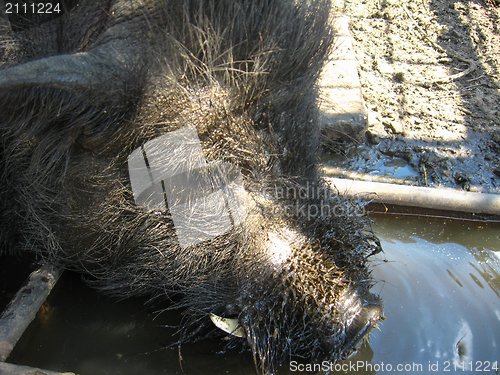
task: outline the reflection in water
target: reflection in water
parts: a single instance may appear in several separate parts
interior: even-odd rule
[[[490,288],[494,291],[496,295],[500,298],[500,279],[499,275],[500,265],[500,251],[492,252],[484,251],[484,249],[472,248],[470,250],[477,262],[476,264],[471,264],[487,283]],[[478,285],[482,287],[481,281],[477,279]],[[472,278],[475,275],[470,274]]]
[[[373,275],[379,282],[374,288],[381,294],[385,302],[386,321],[381,324],[381,330],[373,332],[370,343],[374,351],[373,363],[390,363],[395,365],[408,363],[421,365],[422,373],[434,373],[446,370],[472,373],[485,368],[487,362],[499,361],[500,329],[499,313],[500,309],[500,260],[498,256],[500,248],[500,230],[478,223],[438,219],[419,219],[403,217],[389,219],[378,217],[374,229],[381,238],[384,252],[377,260]]]
[[[500,229],[483,224],[443,219],[430,219],[400,216],[391,218],[376,215],[373,228],[381,240],[385,252],[373,260],[374,291],[383,297],[387,319],[379,324],[381,330],[375,330],[357,353],[349,359],[338,364],[337,368],[344,371],[331,371],[330,374],[377,374],[389,372],[432,374],[448,372],[472,373],[471,369],[491,374],[498,373],[492,370],[493,363],[500,360]],[[208,340],[182,347],[183,365],[181,369],[177,350],[161,349],[175,341],[175,326],[179,321],[178,312],[165,312],[158,317],[136,300],[114,302],[96,294],[70,277],[53,292],[42,321],[23,337],[23,344],[18,346],[9,361],[59,371],[73,371],[82,375],[163,374],[255,374],[251,354],[237,350],[223,354],[217,354],[224,346]],[[279,374],[300,374],[285,366]]]

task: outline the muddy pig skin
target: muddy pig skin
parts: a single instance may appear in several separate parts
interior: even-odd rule
[[[369,291],[373,284],[367,259],[381,249],[363,213],[363,203],[342,198],[319,177],[315,167],[320,146],[316,81],[332,44],[328,0],[286,1],[213,0],[157,1],[120,0],[104,1],[66,0],[50,12],[20,14],[14,6],[23,2],[5,3],[0,24],[0,218],[2,251],[36,253],[41,260],[84,273],[89,283],[107,294],[119,297],[146,295],[162,300],[173,294],[183,296],[177,304],[185,309],[179,343],[206,337],[230,337],[228,347],[239,341],[252,351],[258,372],[270,374],[296,355],[313,363],[342,360],[353,352],[383,316],[381,299]],[[237,322],[225,333],[211,321]]]

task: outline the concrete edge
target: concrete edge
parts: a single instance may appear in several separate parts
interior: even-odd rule
[[[320,107],[320,114],[322,130],[322,142],[325,146],[332,142],[344,140],[362,140],[368,127],[368,121],[367,112],[362,93],[358,69],[358,62],[354,50],[352,37],[349,31],[349,18],[340,11],[331,20],[336,36],[334,42],[335,47],[322,70],[319,81]],[[337,9],[345,9],[345,2],[338,0]]]

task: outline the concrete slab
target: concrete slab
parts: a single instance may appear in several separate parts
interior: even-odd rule
[[[358,65],[349,29],[349,18],[343,15],[332,18],[332,24],[337,34],[334,44],[334,48],[320,76],[320,103],[322,130],[323,144],[328,145],[342,140],[357,141],[363,141],[368,124],[367,113],[362,94],[358,70]],[[336,9],[343,9],[339,1],[336,1]]]

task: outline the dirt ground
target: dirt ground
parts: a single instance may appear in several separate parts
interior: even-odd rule
[[[365,144],[342,143],[335,150],[344,156],[340,163],[344,168],[365,173],[380,173],[402,178],[410,178],[418,185],[443,185],[459,187],[466,190],[500,193],[500,5],[489,2],[461,0],[346,0],[344,12],[350,19],[350,28],[358,61],[362,92],[368,112],[368,127]]]

